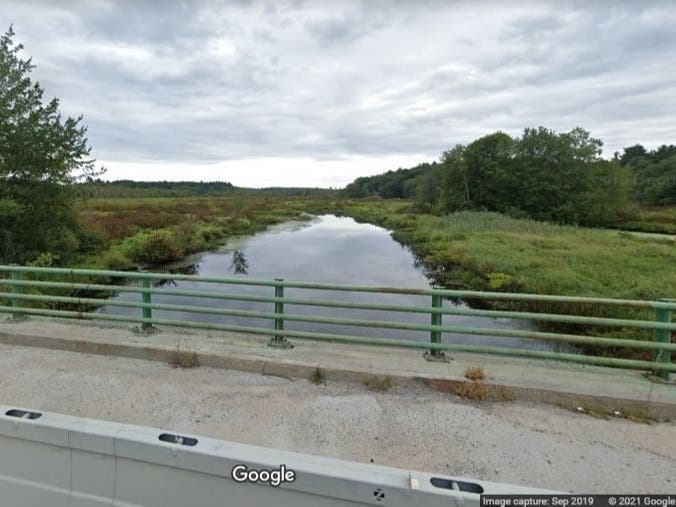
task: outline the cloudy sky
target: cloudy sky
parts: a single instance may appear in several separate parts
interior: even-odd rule
[[[83,115],[96,158],[108,168],[107,179],[227,180],[241,186],[342,186],[356,177],[433,160],[446,148],[500,129],[516,136],[526,126],[544,125],[562,131],[580,125],[605,141],[605,155],[637,142],[651,147],[676,140],[676,2],[564,2],[342,1],[197,2],[145,1],[0,1],[0,30],[12,25],[37,67],[33,72],[50,96],[60,97],[64,114]]]

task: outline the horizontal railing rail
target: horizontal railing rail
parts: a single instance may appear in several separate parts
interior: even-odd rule
[[[676,327],[671,320],[671,312],[676,309],[676,300],[668,299],[653,301],[440,289],[418,289],[301,282],[176,274],[82,269],[12,266],[1,266],[0,295],[0,312],[9,313],[15,318],[33,315],[138,323],[146,330],[158,325],[272,335],[271,345],[289,346],[288,337],[360,344],[426,349],[430,359],[443,359],[443,351],[458,351],[559,360],[580,363],[648,370],[664,378],[676,370],[670,356],[676,347],[670,338]],[[651,350],[651,360],[633,359],[506,347],[442,342],[443,333],[538,340],[587,346]],[[654,318],[650,320],[512,310],[492,310],[443,306],[443,299],[464,300],[482,300],[519,303],[534,302],[589,307],[623,307],[654,311]],[[474,326],[443,325],[443,315],[524,320],[531,322],[556,323],[581,327],[581,334],[541,331],[529,329],[503,329]],[[291,313],[285,311],[285,306],[334,308],[348,310],[392,312],[399,314],[430,314],[430,324],[411,323],[400,320],[376,320]],[[429,333],[430,341],[283,329],[285,321],[338,326],[385,329]],[[367,301],[284,296],[284,289],[319,292],[366,293],[431,297],[431,306],[375,303]],[[267,287],[274,289],[273,295],[153,287],[153,283],[169,280],[236,286]],[[257,326],[169,319],[153,317],[153,311],[176,312],[273,321],[272,328]],[[270,304],[271,312],[191,304],[172,304],[152,302],[155,295],[176,296],[194,300],[241,301]],[[599,336],[585,333],[591,327],[654,332],[652,338]],[[139,316],[111,315],[97,311],[100,306],[139,309]],[[116,300],[109,297],[121,293],[137,293],[139,301]],[[90,297],[95,292],[102,297]]]

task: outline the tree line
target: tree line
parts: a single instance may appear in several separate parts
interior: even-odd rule
[[[87,181],[75,183],[74,192],[79,199],[114,198],[121,198],[190,197],[213,197],[255,194],[284,197],[294,197],[326,195],[336,192],[332,189],[301,187],[269,187],[260,189],[237,187],[228,182],[220,181],[143,181],[123,180],[107,181],[99,179],[91,179]]]
[[[346,187],[345,195],[356,197],[375,195],[386,198],[398,197],[414,199],[419,210],[436,213],[446,213],[464,210],[485,210],[560,223],[601,226],[611,225],[631,214],[634,203],[649,205],[676,205],[676,146],[663,146],[649,152],[639,145],[626,148],[608,161],[601,157],[602,141],[580,127],[561,133],[543,127],[525,129],[520,137],[512,137],[503,132],[496,132],[480,138],[466,145],[459,144],[443,153],[438,162],[357,179]]]
[[[228,182],[205,182],[183,181],[142,181],[124,180],[108,181],[90,178],[88,181],[77,183],[75,189],[76,195],[81,198],[109,198],[142,197],[177,197],[222,195],[231,193],[237,188]]]

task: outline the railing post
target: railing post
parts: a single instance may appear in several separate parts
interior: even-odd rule
[[[277,348],[293,348],[293,344],[281,335],[274,335],[270,340],[268,344],[269,346]],[[284,298],[284,286],[281,284],[276,284],[274,288],[274,294],[275,298],[282,299]],[[284,327],[284,321],[283,317],[278,317],[274,319],[274,331],[283,331]],[[274,314],[283,315],[284,311],[284,305],[283,301],[275,301],[274,306]],[[275,282],[283,282],[283,278],[275,278]]]
[[[431,349],[424,354],[425,359],[429,361],[447,361],[448,359],[446,354],[442,350],[436,349]],[[436,312],[430,312],[431,318],[431,326],[442,326],[442,313]],[[439,294],[434,293],[432,296],[432,309],[442,308],[443,304],[443,297]],[[431,343],[442,343],[442,335],[441,331],[431,330],[430,333],[430,339]],[[432,288],[436,289],[439,287],[434,287]]]
[[[151,304],[151,294],[149,291],[151,288],[151,282],[150,278],[145,277],[141,279],[143,291],[142,294],[142,303],[145,305],[142,308],[142,320],[143,318],[142,329],[144,331],[150,331],[152,328],[152,308],[145,306]]]
[[[15,310],[12,314],[12,318],[15,320],[23,320],[26,315],[18,310],[22,307],[22,300],[18,297],[14,297],[23,294],[23,286],[16,284],[12,284],[12,288],[11,292],[13,297],[11,298],[11,305]],[[20,271],[11,271],[11,279],[14,281],[19,281],[23,280],[23,273]]]
[[[671,364],[671,351],[664,349],[652,349],[652,358],[654,362],[664,364]],[[667,329],[655,329],[654,336],[654,341],[657,343],[671,343],[671,331]],[[657,308],[655,311],[655,320],[659,323],[671,323],[671,311],[668,309]],[[657,370],[653,373],[663,380],[669,380],[669,371]]]

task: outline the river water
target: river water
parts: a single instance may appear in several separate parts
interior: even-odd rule
[[[218,250],[192,256],[179,265],[169,265],[159,271],[188,272],[204,276],[227,277],[248,277],[260,279],[283,278],[290,281],[417,288],[430,288],[431,282],[417,265],[411,252],[391,238],[389,231],[373,225],[356,223],[352,218],[323,215],[306,222],[287,222],[252,236],[234,238]],[[430,306],[430,296],[322,291],[285,288],[285,297],[348,301],[417,306]],[[429,314],[423,314],[287,305],[284,313],[427,324],[431,323]],[[429,332],[423,332],[286,321],[284,329],[429,341]],[[555,344],[519,338],[469,335],[444,333],[442,340],[447,342],[538,349],[563,349]],[[273,303],[232,301],[153,294],[153,303],[180,304],[273,312]],[[240,317],[153,310],[153,316],[157,318],[266,327],[272,327],[272,320]],[[219,290],[273,296],[274,288],[168,280],[160,285],[174,289],[209,291]],[[442,324],[450,326],[469,326],[478,328],[527,329],[528,323],[506,319],[444,315]],[[107,306],[102,311],[114,314],[137,314],[140,310]],[[126,301],[139,300],[140,294],[122,293],[114,299]],[[463,304],[444,300],[444,305],[466,308]]]

